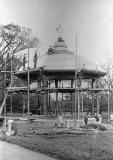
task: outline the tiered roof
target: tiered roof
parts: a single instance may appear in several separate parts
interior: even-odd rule
[[[33,60],[31,61],[30,62],[30,74],[32,79],[35,79],[37,76],[39,72],[39,68],[42,67],[44,68],[44,74],[50,79],[74,79],[75,72],[76,68],[75,69],[76,63],[75,65],[76,59],[75,61],[75,56],[74,52],[68,50],[68,48],[64,41],[62,37],[58,37],[57,41],[55,41],[54,45],[49,47],[48,51],[45,55],[41,56],[38,57],[36,68],[34,68]],[[79,55],[77,55],[77,70],[80,70],[83,74],[83,78],[99,77],[104,76],[106,73],[99,69],[98,71],[96,64],[85,58]],[[23,78],[25,78],[27,74],[27,66],[26,64],[26,68],[24,71],[22,66],[18,72],[17,70],[17,75]]]

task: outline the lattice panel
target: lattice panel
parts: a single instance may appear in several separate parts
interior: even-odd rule
[[[66,88],[70,88],[71,86],[71,81],[60,81],[62,82],[58,83],[58,87],[60,87],[63,88],[61,87]],[[53,81],[50,85],[50,88],[55,88],[55,83]]]
[[[81,87],[83,88],[87,88],[87,82],[86,81],[82,81],[82,83]]]
[[[66,88],[70,88],[71,86],[71,81],[62,81],[63,87]]]

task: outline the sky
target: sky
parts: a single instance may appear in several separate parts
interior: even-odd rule
[[[39,38],[41,43],[40,48],[41,53],[46,51],[51,44],[52,46],[58,35],[55,29],[61,24],[63,28],[63,33],[62,35],[70,51],[75,51],[76,45],[76,32],[77,34],[77,42],[78,54],[88,58],[93,61],[98,62],[102,62],[109,61],[113,59],[113,0],[0,0],[0,25],[12,23],[31,28],[33,32],[33,34]]]

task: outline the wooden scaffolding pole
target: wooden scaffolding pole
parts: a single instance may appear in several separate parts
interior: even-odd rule
[[[98,89],[97,94],[97,114],[96,112],[98,118],[99,115],[100,105],[100,92],[99,94],[100,91]],[[97,78],[97,88],[100,88],[99,78],[98,80]]]
[[[110,65],[109,63],[108,70],[108,126],[110,122]]]
[[[13,57],[11,55],[11,83],[12,85],[13,77]],[[11,116],[12,114],[12,94],[10,94],[10,99],[11,111]]]
[[[78,89],[78,120],[80,120],[80,93]]]
[[[4,98],[6,94],[6,59],[5,57],[5,61],[4,72],[5,70],[4,77]],[[4,100],[4,116],[6,119],[6,97]]]
[[[29,98],[30,90],[29,77],[29,46],[28,48],[28,81],[27,94],[27,101],[28,113],[28,117],[30,114],[30,109],[29,100],[30,96]]]
[[[75,119],[76,117],[76,109],[77,95],[77,32],[76,34],[76,49],[75,62]]]

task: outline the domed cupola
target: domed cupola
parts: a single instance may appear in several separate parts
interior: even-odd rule
[[[57,41],[54,43],[53,48],[55,51],[67,51],[67,47],[65,43],[65,42],[61,36],[59,37],[58,37]]]

